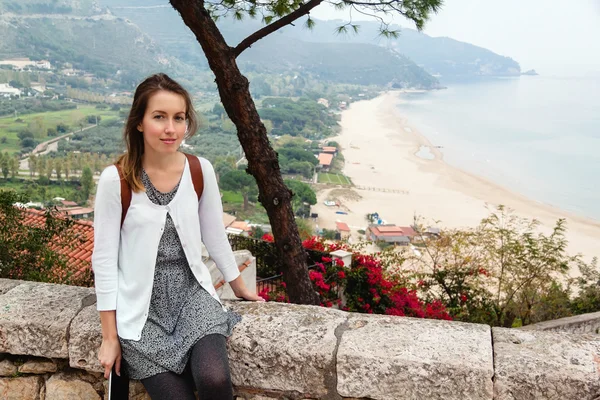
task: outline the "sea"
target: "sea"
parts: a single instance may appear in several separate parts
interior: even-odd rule
[[[478,175],[538,202],[549,204],[578,215],[600,221],[600,77],[521,76],[468,83],[446,84],[448,88],[441,90],[402,94],[402,102],[399,106],[400,113],[435,146],[440,148],[446,162],[470,173]],[[426,159],[432,157],[429,149],[423,148],[416,154]]]

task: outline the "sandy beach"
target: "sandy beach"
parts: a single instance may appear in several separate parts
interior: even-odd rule
[[[581,253],[587,261],[596,256],[600,256],[600,222],[565,212],[557,208],[526,198],[494,183],[451,166],[443,161],[443,155],[400,114],[396,106],[401,99],[402,94],[398,92],[389,92],[374,99],[352,103],[348,109],[342,112],[340,135],[332,139],[339,143],[345,160],[344,174],[351,178],[356,187],[350,191],[330,188],[318,191],[318,203],[312,210],[319,214],[318,223],[320,228],[335,229],[335,221],[345,222],[351,227],[353,239],[359,237],[356,231],[367,227],[366,214],[376,212],[388,223],[404,226],[411,226],[415,214],[439,227],[474,227],[498,205],[502,204],[514,210],[517,215],[528,218],[534,218],[541,222],[540,229],[548,233],[558,219],[563,218],[567,221],[570,254]],[[341,207],[348,215],[336,214],[341,208],[324,206],[323,201],[332,197],[341,199]],[[422,146],[430,146],[432,159],[425,159],[415,155]]]

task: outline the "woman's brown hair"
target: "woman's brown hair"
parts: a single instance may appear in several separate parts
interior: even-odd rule
[[[144,191],[144,186],[141,180],[142,166],[142,156],[144,152],[144,142],[143,135],[137,128],[142,122],[145,113],[149,99],[157,92],[162,90],[171,92],[180,95],[184,98],[186,106],[186,118],[187,130],[184,138],[187,139],[194,135],[198,127],[196,115],[189,93],[178,83],[162,72],[148,77],[136,88],[131,109],[126,122],[123,135],[127,150],[126,153],[119,157],[117,163],[121,168],[124,178],[133,192]]]

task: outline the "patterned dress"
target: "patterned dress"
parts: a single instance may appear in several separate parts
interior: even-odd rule
[[[210,334],[219,334],[230,337],[233,327],[242,319],[238,314],[228,311],[223,311],[221,304],[208,293],[197,281],[191,271],[171,216],[167,214],[165,227],[158,249],[153,286],[148,316],[139,341],[120,339],[125,368],[131,379],[144,379],[160,373],[170,371],[181,374],[185,368],[192,348],[199,339]],[[172,200],[177,191],[179,184],[169,193],[161,193],[152,184],[145,171],[142,172],[142,179],[148,197],[155,204],[166,205]]]

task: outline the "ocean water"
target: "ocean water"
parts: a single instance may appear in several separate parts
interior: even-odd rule
[[[402,95],[403,103],[399,105],[400,113],[436,146],[441,146],[445,161],[468,172],[481,176],[537,201],[552,205],[579,215],[600,220],[600,78],[580,78],[524,76],[523,77],[464,84],[450,85],[444,90],[421,93],[407,93]]]

